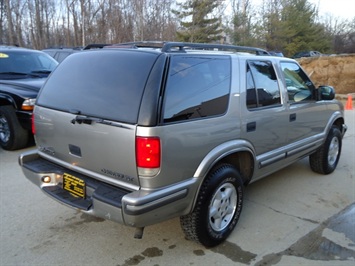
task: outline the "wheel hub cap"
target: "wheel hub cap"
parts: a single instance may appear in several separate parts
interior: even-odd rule
[[[237,193],[233,184],[224,184],[217,189],[212,199],[209,210],[209,221],[210,225],[213,229],[217,231],[221,231],[227,227],[230,223],[235,213],[236,209],[237,197]]]
[[[6,119],[3,115],[0,115],[0,140],[4,143],[8,142],[8,141],[10,137],[10,129],[8,123]]]
[[[329,165],[334,165],[336,162],[338,156],[339,150],[339,142],[338,138],[334,137],[333,138],[329,146],[328,157],[328,161]]]

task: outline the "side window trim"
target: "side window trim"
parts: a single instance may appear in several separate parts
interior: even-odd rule
[[[170,63],[167,70],[168,74],[163,87],[163,94],[161,118],[160,120],[162,124],[184,122],[224,115],[228,111],[231,79],[231,58],[227,55],[207,55],[175,54],[170,56]]]
[[[277,72],[273,63],[269,60],[247,60],[246,64],[247,74],[247,97],[247,109],[250,111],[267,109],[271,108],[282,107],[282,101],[281,92],[277,76]],[[257,81],[257,77],[268,77],[263,79],[267,81],[270,80],[270,85],[265,87],[263,86],[259,88]],[[264,67],[267,65],[268,73],[265,72],[257,71],[255,66],[252,64],[265,64]],[[249,88],[249,83],[253,84],[254,88]],[[269,76],[266,75],[269,74]],[[254,89],[254,91],[251,90]],[[255,97],[255,99],[252,98]]]
[[[288,104],[298,104],[308,102],[312,102],[316,100],[314,94],[315,90],[315,86],[311,80],[305,72],[300,65],[295,62],[285,61],[280,62],[281,71],[283,76],[283,80],[287,95],[287,100]],[[289,68],[285,68],[288,64]],[[291,65],[296,68],[291,68]]]

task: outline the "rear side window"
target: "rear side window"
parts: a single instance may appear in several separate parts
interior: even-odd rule
[[[267,61],[249,61],[247,64],[247,106],[249,110],[254,108],[261,107],[273,106],[281,104],[280,90],[279,88],[275,71],[271,62]]]
[[[55,57],[55,59],[59,62],[61,62],[72,53],[68,52],[58,52]]]
[[[138,113],[144,88],[151,69],[158,55],[154,53],[142,52],[138,51],[116,50],[105,50],[76,53],[70,56],[60,64],[47,81],[38,98],[37,104],[49,108],[90,116],[133,124],[137,122]]]
[[[228,105],[231,71],[230,56],[187,55],[173,55],[171,58],[164,98],[164,122],[169,122],[184,121],[192,119],[197,119],[224,114],[226,112]]]

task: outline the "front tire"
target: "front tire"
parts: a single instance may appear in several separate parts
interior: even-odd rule
[[[333,126],[329,132],[325,142],[317,151],[309,156],[309,160],[311,168],[314,172],[322,174],[328,174],[332,173],[335,169],[338,163],[340,157],[342,144],[342,136],[340,131],[338,127]]]
[[[222,164],[213,169],[203,183],[199,193],[195,208],[193,212],[187,215],[180,217],[180,224],[187,238],[198,242],[207,247],[212,247],[217,245],[224,241],[230,234],[236,226],[242,210],[244,190],[242,179],[239,173],[232,165],[226,164]]]
[[[14,150],[23,148],[27,145],[29,138],[29,134],[28,130],[23,129],[18,120],[14,108],[11,106],[1,106],[0,109],[0,145],[3,149],[8,150]]]

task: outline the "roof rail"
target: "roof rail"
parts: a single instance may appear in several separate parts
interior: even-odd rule
[[[20,47],[19,44],[15,44],[3,43],[1,41],[0,45],[3,46],[7,46]]]
[[[88,44],[90,45],[86,45],[83,49],[83,50],[98,49],[102,48],[106,46],[111,46],[111,44]]]
[[[128,42],[124,43],[112,44],[111,47],[116,48],[116,47],[121,48],[162,48],[166,42],[162,41],[137,41],[135,42]]]
[[[71,49],[76,50],[80,50],[84,47],[78,46],[73,47],[69,46],[51,46],[46,48],[45,48],[42,50],[53,49]]]
[[[270,55],[266,50],[258,48],[253,47],[241,46],[218,44],[194,43],[184,42],[175,42],[153,41],[140,41],[138,42],[133,42],[121,43],[112,45],[113,47],[128,48],[161,48],[161,52],[185,52],[188,50],[204,50],[221,51],[242,52],[246,52],[250,53],[251,52],[257,55]]]
[[[167,52],[179,51],[194,50],[206,50],[221,51],[242,52],[254,53],[257,55],[270,55],[267,51],[259,48],[243,46],[228,45],[222,44],[214,44],[196,43],[174,42],[168,42],[170,43],[166,43],[162,49],[162,51]]]

